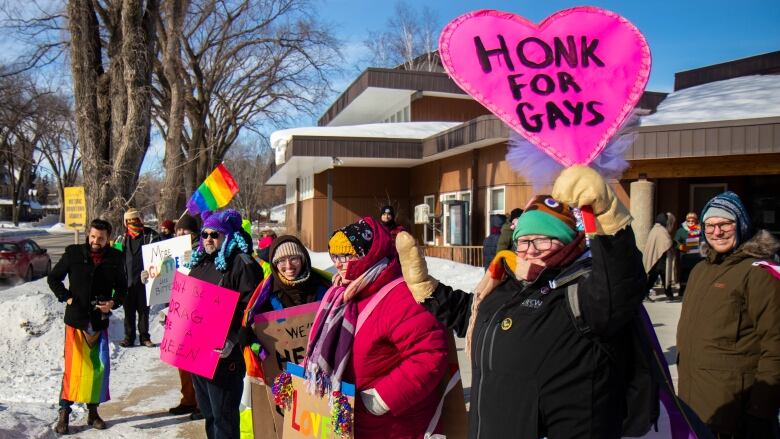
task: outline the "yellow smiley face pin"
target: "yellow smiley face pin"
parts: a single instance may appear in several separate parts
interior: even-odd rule
[[[501,321],[501,329],[506,331],[510,329],[513,323],[511,318],[507,317]]]

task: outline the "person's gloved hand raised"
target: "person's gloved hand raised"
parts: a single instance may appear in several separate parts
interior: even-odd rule
[[[597,234],[604,235],[613,235],[630,224],[632,219],[628,210],[620,201],[601,175],[593,169],[583,165],[576,165],[571,167],[564,169],[554,183],[552,197],[573,207],[592,206],[597,225]]]
[[[398,253],[404,279],[417,302],[421,303],[431,296],[438,285],[439,281],[429,275],[422,249],[416,245],[415,239],[408,232],[402,231],[396,237],[396,248]]]

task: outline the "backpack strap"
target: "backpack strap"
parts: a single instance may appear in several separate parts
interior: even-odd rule
[[[444,392],[437,406],[437,408],[426,430],[424,437],[424,439],[435,439],[437,436],[444,437],[443,435],[437,435],[433,433],[438,424],[441,417],[443,408],[446,398],[449,393],[461,379],[460,370],[458,369],[449,380],[447,384]]]
[[[376,307],[393,288],[404,281],[403,277],[398,277],[385,285],[376,293],[371,298],[366,306],[358,316],[355,332],[356,335]]]
[[[578,293],[578,282],[574,281],[566,287],[565,298],[566,296],[567,306],[573,323],[575,327],[581,334],[585,335],[589,333],[591,329],[583,317],[580,305]]]

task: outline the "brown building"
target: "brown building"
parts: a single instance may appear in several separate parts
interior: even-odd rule
[[[505,160],[509,128],[462,91],[443,73],[368,68],[353,82],[319,120],[319,126],[278,131],[271,136],[278,168],[268,183],[287,185],[287,227],[315,251],[325,251],[330,231],[366,215],[376,215],[383,204],[395,205],[399,221],[429,246],[448,248],[455,259],[466,260],[464,246],[480,246],[488,231],[488,216],[524,206],[533,193],[531,184],[510,169]],[[778,233],[780,228],[780,103],[780,51],[676,74],[676,90],[670,94],[646,92],[639,106],[655,113],[644,118],[637,139],[626,155],[631,164],[620,182],[614,182],[619,196],[630,204],[642,243],[654,212],[670,211],[680,218],[689,210],[699,211],[708,197],[728,188],[741,194],[756,223]],[[427,205],[431,220],[426,224],[414,224],[415,206]],[[417,207],[418,220],[425,219],[424,208]]]

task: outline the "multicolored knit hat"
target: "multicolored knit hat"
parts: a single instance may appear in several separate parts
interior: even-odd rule
[[[572,242],[577,234],[576,221],[569,206],[552,198],[548,195],[539,195],[530,202],[518,219],[511,239],[515,241],[521,236],[538,234],[555,238],[565,244]]]
[[[367,254],[371,246],[373,239],[373,231],[363,219],[357,222],[344,227],[334,232],[329,241],[328,245],[329,253],[334,254],[341,254],[356,255],[362,257]]]
[[[711,217],[721,217],[735,221],[737,223],[736,232],[736,246],[751,236],[751,224],[749,216],[739,196],[730,190],[716,196],[708,201],[702,210],[701,219],[702,223]],[[703,233],[701,239],[705,239]]]

